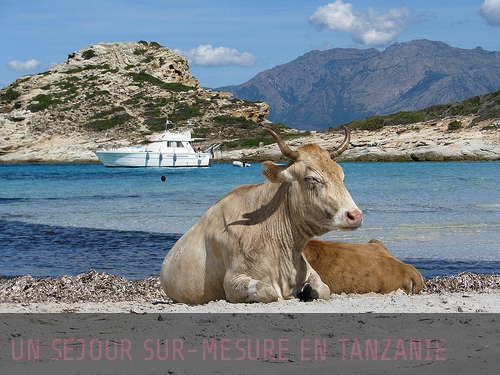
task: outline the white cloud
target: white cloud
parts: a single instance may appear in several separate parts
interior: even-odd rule
[[[383,45],[388,44],[395,39],[397,35],[404,31],[405,27],[405,20],[409,17],[409,8],[391,9],[386,14],[381,14],[375,9],[371,7],[365,12],[355,12],[351,3],[343,3],[342,0],[336,0],[335,3],[330,3],[317,9],[314,14],[309,17],[310,24],[320,28],[328,28],[335,31],[341,31],[349,33],[356,42],[362,45]]]
[[[41,62],[35,59],[31,59],[27,61],[14,60],[9,62],[8,65],[11,69],[19,71],[29,71],[34,69],[38,67],[41,63]]]
[[[494,26],[500,26],[500,0],[485,0],[479,10],[479,15],[485,19],[489,25]]]
[[[225,47],[219,47],[215,48],[211,45],[201,45],[188,51],[175,50],[173,51],[187,58],[190,64],[204,66],[215,66],[236,65],[245,67],[249,67],[255,65],[256,59],[253,55],[247,52],[239,52],[238,50]]]

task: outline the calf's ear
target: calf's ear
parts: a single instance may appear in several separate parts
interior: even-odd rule
[[[274,183],[281,183],[286,181],[290,182],[294,179],[288,170],[289,164],[285,165],[279,164],[274,163],[270,161],[262,162],[262,166],[266,169],[262,173],[268,180]]]

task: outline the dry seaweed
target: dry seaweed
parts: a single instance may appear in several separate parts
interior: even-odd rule
[[[492,274],[476,274],[468,272],[463,272],[455,276],[434,277],[433,279],[425,279],[423,291],[429,293],[454,292],[483,292],[491,290],[496,290],[500,289],[500,275]]]
[[[97,272],[90,269],[85,273],[74,277],[64,276],[57,278],[35,278],[28,275],[10,279],[0,278],[0,303],[19,303],[24,304],[44,302],[74,303],[83,302],[115,302],[132,301],[145,302],[168,301],[168,297],[163,293],[158,277],[152,277],[142,280],[130,280],[110,274]],[[423,292],[430,294],[445,292],[486,292],[500,289],[500,275],[488,274],[461,273],[456,276],[437,277],[425,280]]]
[[[152,277],[142,280],[133,281],[107,273],[102,273],[89,269],[87,273],[73,277],[65,276],[57,278],[34,278],[28,275],[11,279],[0,279],[0,302],[34,303],[39,302],[61,302],[65,303],[88,302],[154,301],[167,299],[161,287],[158,277]]]

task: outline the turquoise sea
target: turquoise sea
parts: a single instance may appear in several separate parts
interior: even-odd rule
[[[22,275],[45,276],[78,275],[90,268],[132,279],[139,279],[158,275],[162,260],[177,239],[197,221],[210,205],[239,184],[262,183],[261,167],[257,162],[249,168],[237,168],[228,163],[216,163],[208,168],[161,169],[157,168],[131,169],[106,168],[100,164],[0,164],[0,276],[9,277]],[[346,175],[345,183],[357,205],[364,211],[365,219],[362,229],[351,232],[334,231],[322,237],[328,240],[366,242],[373,238],[383,241],[395,256],[417,267],[424,277],[455,275],[462,271],[481,273],[500,273],[500,162],[400,163],[341,163]]]

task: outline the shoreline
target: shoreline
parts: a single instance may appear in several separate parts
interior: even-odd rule
[[[329,300],[317,300],[309,302],[302,302],[297,299],[268,303],[230,303],[226,301],[215,301],[195,306],[172,302],[163,292],[158,277],[154,277],[134,281],[108,274],[89,270],[88,272],[74,277],[64,276],[57,278],[36,278],[25,276],[10,279],[0,278],[0,313],[121,313],[144,314],[179,313],[417,313],[500,313],[500,275],[493,274],[489,275],[468,273],[461,273],[455,276],[436,277],[431,279],[424,279],[424,290],[419,295],[408,295],[400,290],[383,295],[378,293],[358,294],[332,294]]]
[[[309,302],[302,302],[296,299],[270,303],[241,303],[235,304],[224,301],[214,301],[203,305],[191,306],[184,304],[162,301],[89,302],[74,303],[54,302],[32,303],[0,303],[0,313],[27,313],[31,314],[48,313],[119,313],[143,315],[150,314],[194,313],[237,314],[261,313],[274,314],[307,313],[402,313],[406,314],[421,313],[500,313],[500,291],[482,292],[445,292],[438,294],[422,293],[418,295],[407,295],[401,291],[396,291],[385,295],[370,293],[362,295],[346,294],[332,295],[329,300],[317,300]]]
[[[406,163],[427,162],[431,163],[454,162],[500,162],[500,156],[496,157],[490,157],[471,155],[464,155],[460,156],[441,154],[432,154],[432,157],[424,156],[421,160],[413,159],[407,155],[380,155],[369,154],[353,157],[339,157],[335,160],[340,163],[392,163]],[[273,153],[258,155],[246,155],[244,151],[253,151],[249,150],[238,149],[236,150],[226,151],[227,156],[212,159],[208,167],[193,167],[196,168],[208,168],[211,164],[230,163],[244,159],[252,163],[261,163],[270,160],[281,162],[285,162],[287,160]],[[0,165],[42,164],[72,164],[76,165],[93,164],[97,165],[102,164],[99,160],[91,159],[80,159],[76,160],[72,159],[18,159],[14,160],[0,160]],[[158,167],[164,169],[176,169],[171,167]],[[126,167],[113,167],[116,168],[128,168]]]
[[[378,131],[351,130],[350,148],[335,160],[339,162],[410,162],[433,161],[437,162],[488,161],[500,161],[500,132],[497,127],[487,131],[480,126],[467,126],[455,131],[448,130],[448,125],[453,118],[447,118],[436,122],[426,122],[404,125],[389,125]],[[31,145],[27,143],[14,149],[0,150],[0,164],[37,163],[99,163],[98,157],[92,152],[103,144],[104,140],[85,138],[80,135],[69,134],[62,136],[52,136],[41,139],[34,139]],[[213,162],[230,162],[244,159],[255,163],[270,160],[285,160],[275,143],[258,147],[215,150]],[[341,132],[311,131],[310,134],[293,137],[287,140],[287,144],[294,149],[309,143],[315,143],[327,149],[340,141]],[[228,142],[228,139],[214,138],[195,145],[204,149],[218,142]],[[466,124],[470,123],[474,117],[457,117]],[[131,140],[121,139],[117,144],[128,144]]]

